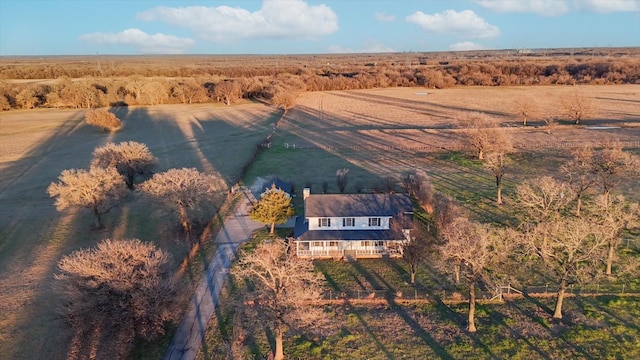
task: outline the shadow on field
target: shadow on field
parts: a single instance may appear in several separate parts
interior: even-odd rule
[[[152,241],[173,254],[176,264],[186,253],[185,247],[172,233],[173,214],[168,222],[158,222],[158,211],[131,200],[114,209],[104,217],[105,229],[97,231],[91,230],[92,214],[85,209],[58,213],[45,189],[66,169],[88,168],[94,149],[108,142],[135,141],[145,143],[159,160],[158,172],[173,167],[196,167],[203,171],[202,156],[209,161],[212,170],[218,174],[230,171],[235,177],[244,166],[229,155],[255,148],[265,136],[269,117],[259,121],[252,137],[241,138],[247,131],[246,125],[234,127],[232,119],[218,120],[214,111],[205,119],[203,127],[195,135],[184,130],[192,127],[182,118],[168,116],[153,108],[136,107],[110,109],[126,124],[118,133],[105,133],[84,124],[84,111],[68,111],[69,115],[48,137],[3,170],[0,182],[0,289],[0,313],[9,315],[0,319],[0,327],[11,334],[10,342],[3,343],[3,353],[15,359],[79,359],[91,356],[107,359],[114,358],[114,346],[125,344],[125,340],[100,326],[93,326],[87,331],[75,331],[67,323],[64,315],[58,311],[63,301],[53,287],[57,264],[61,257],[78,249],[93,246],[105,238],[138,238],[144,241]],[[231,134],[238,134],[234,140],[221,141]],[[181,107],[181,112],[189,112],[191,108]]]
[[[366,92],[340,92],[338,93],[332,93],[333,95],[375,104],[383,104],[390,108],[395,108],[408,109],[416,113],[430,116],[448,118],[448,111],[454,110],[458,112],[472,112],[479,111],[496,116],[505,117],[511,114],[495,111],[486,111],[486,109],[477,109],[462,107],[448,106],[428,101],[420,101],[387,96]]]

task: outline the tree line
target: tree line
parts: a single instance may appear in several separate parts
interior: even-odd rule
[[[483,60],[447,61],[445,65],[408,65],[404,63],[320,65],[311,66],[303,65],[280,67],[257,73],[246,66],[209,68],[180,64],[180,70],[188,69],[186,74],[167,74],[160,68],[142,76],[138,70],[112,77],[85,73],[72,67],[65,71],[44,72],[29,76],[21,72],[37,71],[28,66],[20,67],[5,66],[0,71],[0,79],[18,79],[25,78],[52,79],[52,83],[15,83],[8,80],[0,80],[0,106],[1,110],[40,108],[90,108],[125,105],[185,104],[219,102],[229,104],[241,99],[259,98],[274,101],[278,106],[291,107],[291,98],[302,91],[346,90],[397,87],[409,87],[446,88],[456,86],[564,85],[585,84],[636,84],[640,82],[640,64],[630,59],[615,59],[602,58],[577,60],[553,59],[543,61],[511,60]]]

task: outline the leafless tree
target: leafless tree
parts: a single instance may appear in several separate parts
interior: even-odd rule
[[[132,342],[136,336],[149,339],[164,333],[164,324],[172,318],[171,304],[173,304],[175,285],[172,275],[171,256],[151,243],[146,243],[136,239],[105,239],[94,248],[82,249],[65,256],[59,261],[56,287],[62,294],[65,300],[64,311],[72,325],[88,332],[94,326],[99,326],[106,331],[114,330],[126,333],[128,342]]]
[[[285,112],[296,106],[296,100],[299,95],[300,91],[296,89],[279,86],[274,92],[271,98],[271,103],[276,106],[283,109]]]
[[[36,95],[35,89],[31,87],[25,87],[17,93],[16,98],[16,102],[20,104],[21,108],[26,109],[30,109],[34,107],[38,103],[38,99]]]
[[[564,165],[562,166],[562,170],[566,177],[569,185],[573,191],[574,196],[576,200],[576,208],[575,212],[576,216],[580,216],[581,212],[582,204],[584,197],[596,182],[595,172],[593,168],[593,159],[594,153],[592,148],[588,147],[582,147],[571,151],[572,158]]]
[[[503,203],[502,198],[503,182],[503,178],[507,171],[508,167],[510,163],[510,159],[507,157],[506,152],[502,151],[492,151],[487,153],[484,159],[483,165],[487,169],[494,175],[496,183],[497,194],[496,201],[499,206]]]
[[[146,81],[142,87],[141,91],[140,98],[138,98],[138,103],[148,104],[151,105],[162,104],[167,97],[168,93],[167,89],[165,87],[163,82],[157,81]]]
[[[525,221],[536,223],[544,223],[559,218],[566,209],[574,196],[568,184],[556,180],[551,177],[546,176],[529,181],[526,181],[516,187],[516,201],[520,210],[524,215]]]
[[[571,94],[560,97],[560,108],[564,116],[570,120],[575,121],[575,124],[579,124],[581,121],[586,120],[594,116],[596,112],[596,109],[593,103],[593,99],[589,98],[585,94],[576,91]]]
[[[129,78],[125,86],[128,93],[132,95],[135,100],[136,104],[141,103],[144,90],[144,87],[146,83],[146,79],[145,79],[140,76],[137,75],[129,77]]]
[[[264,224],[270,225],[270,235],[275,235],[275,225],[286,223],[294,214],[294,209],[291,203],[291,196],[281,189],[276,188],[274,183],[271,188],[267,189],[262,193],[259,201],[255,203],[249,212],[249,217]]]
[[[407,192],[417,200],[421,208],[428,214],[433,214],[434,210],[434,190],[428,175],[427,173],[421,170],[412,170],[407,175],[404,181]]]
[[[547,134],[550,134],[557,128],[558,124],[558,123],[554,117],[550,116],[547,116],[543,118],[543,122],[545,123],[546,131]]]
[[[623,150],[622,145],[618,143],[615,143],[596,152],[592,158],[592,163],[593,171],[596,176],[596,184],[601,188],[602,192],[605,196],[609,196],[611,192],[625,176],[637,176],[634,172],[638,162],[635,157]]]
[[[275,239],[260,245],[253,252],[241,251],[237,265],[231,270],[236,280],[251,283],[245,289],[244,298],[239,307],[249,313],[246,321],[255,323],[261,326],[266,326],[274,335],[275,343],[274,360],[284,360],[283,337],[287,330],[304,328],[311,325],[315,327],[324,318],[323,309],[312,303],[321,299],[322,287],[324,280],[314,269],[312,261],[298,258],[283,239]]]
[[[237,83],[233,81],[228,80],[217,83],[214,88],[214,94],[217,100],[223,102],[227,106],[239,99],[240,95],[240,89]]]
[[[410,283],[415,285],[415,276],[420,265],[428,261],[431,256],[437,251],[438,240],[434,233],[434,229],[429,227],[423,222],[416,219],[412,219],[406,215],[402,214],[397,214],[392,220],[391,228],[398,238],[407,239],[401,247],[402,257],[409,267],[410,275]]]
[[[127,141],[116,144],[110,143],[94,149],[91,167],[108,168],[113,167],[123,176],[127,186],[130,190],[134,190],[134,182],[137,175],[150,175],[152,170],[157,163],[157,160],[152,154],[146,145],[133,141]]]
[[[544,267],[559,286],[557,294],[555,309],[553,317],[558,319],[562,318],[562,309],[565,293],[569,285],[577,283],[585,283],[593,281],[603,274],[602,269],[606,256],[607,239],[593,225],[589,220],[582,218],[567,218],[563,217],[549,222],[539,224],[529,229],[523,237],[525,247],[542,262]]]
[[[607,254],[605,275],[612,275],[612,268],[614,260],[616,256],[616,248],[620,245],[624,231],[636,226],[640,223],[640,212],[638,203],[628,203],[622,195],[614,197],[599,195],[595,200],[590,210],[591,214],[591,221],[596,225],[598,230],[606,240],[608,249]]]
[[[344,193],[347,183],[348,178],[347,177],[349,170],[348,168],[341,168],[343,169],[338,169],[336,172],[336,179],[337,185],[341,193]]]
[[[99,110],[91,110],[87,111],[86,116],[86,123],[90,125],[98,127],[103,129],[103,131],[115,131],[121,128],[122,124],[120,120],[112,113],[106,110],[97,109]]]
[[[200,172],[194,168],[183,168],[179,169],[171,169],[165,172],[157,173],[150,179],[144,182],[140,186],[140,190],[150,198],[163,205],[167,209],[177,211],[181,227],[190,240],[192,237],[192,226],[195,220],[202,215],[204,209],[208,206],[220,205],[222,194],[222,187],[220,179]]]
[[[477,285],[491,285],[492,278],[504,275],[508,258],[512,253],[512,249],[515,242],[513,233],[508,230],[494,229],[487,225],[474,222],[459,216],[443,233],[444,242],[439,249],[443,267],[459,266],[461,275],[466,281],[469,288],[468,332],[476,332],[475,320],[476,290]]]
[[[458,119],[458,125],[462,130],[463,141],[473,150],[478,159],[483,160],[486,152],[507,148],[511,148],[511,140],[506,131],[499,127],[497,120],[483,113],[476,112],[465,114]]]
[[[528,120],[538,116],[539,110],[538,106],[534,99],[530,97],[522,97],[517,99],[514,103],[514,109],[521,120],[522,120],[523,126],[527,126]]]
[[[96,168],[90,170],[78,169],[64,170],[59,177],[59,182],[53,182],[47,189],[48,194],[52,197],[56,197],[56,206],[59,211],[73,207],[81,207],[91,209],[95,217],[95,228],[103,228],[101,216],[119,203],[119,200],[127,194],[127,189],[124,181],[119,173],[113,168],[106,169]]]

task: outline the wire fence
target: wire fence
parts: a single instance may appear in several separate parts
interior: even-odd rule
[[[440,150],[455,151],[466,149],[468,146],[460,142],[450,142],[437,144],[405,145],[388,143],[375,145],[336,145],[314,144],[308,144],[286,143],[282,145],[287,149],[293,150],[308,149],[318,149],[328,151],[390,151],[413,152],[424,152]],[[636,148],[640,147],[640,141],[632,140],[611,141],[605,140],[603,141],[565,141],[543,142],[533,142],[519,143],[513,144],[514,148],[523,149],[571,148],[590,147],[596,148],[603,147],[607,147],[615,145],[619,145],[625,148]]]
[[[468,292],[461,290],[423,290],[413,289],[409,291],[377,290],[370,290],[358,289],[344,291],[328,290],[323,293],[323,299],[331,301],[347,301],[356,300],[363,301],[390,300],[394,301],[403,300],[411,300],[432,301],[437,300],[446,302],[469,301]],[[551,297],[557,294],[559,286],[552,284],[545,284],[516,288],[509,285],[499,286],[490,290],[476,290],[476,299],[480,301],[486,301],[501,300],[505,297],[529,296],[534,297]],[[567,287],[565,294],[570,295],[596,296],[601,295],[640,295],[640,284],[574,284]]]

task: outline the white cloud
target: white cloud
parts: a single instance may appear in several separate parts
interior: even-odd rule
[[[186,27],[204,39],[215,42],[222,42],[245,38],[307,38],[334,33],[338,28],[337,16],[330,7],[325,5],[309,6],[304,0],[264,0],[260,10],[252,12],[242,8],[234,8],[226,6],[211,7],[197,6],[175,8],[159,6],[137,14],[138,19],[146,21],[162,21],[175,26]]]
[[[547,16],[555,16],[563,14],[569,11],[569,7],[565,0],[477,0],[476,2],[480,5],[493,11],[500,12],[536,13],[537,14]]]
[[[574,0],[575,7],[589,10],[600,13],[623,12],[636,12],[640,11],[640,0]]]
[[[600,13],[623,12],[636,12],[640,11],[640,0],[573,0],[570,2],[567,0],[475,0],[480,5],[495,12],[505,12],[534,13],[546,16],[555,16],[564,14],[572,10],[580,10],[591,11]]]
[[[475,43],[467,41],[463,42],[460,42],[452,44],[449,47],[450,50],[455,51],[465,51],[478,50],[482,50],[486,48],[480,44]]]
[[[113,44],[130,45],[136,47],[140,52],[150,54],[177,54],[184,53],[189,47],[193,46],[195,42],[189,38],[182,38],[171,35],[167,35],[159,33],[151,35],[146,33],[141,30],[135,28],[131,28],[118,33],[103,33],[99,32],[82,35],[78,39],[94,44]]]
[[[375,15],[376,20],[383,22],[392,22],[396,20],[396,17],[393,15],[381,12],[376,12]]]
[[[465,37],[480,38],[490,38],[500,35],[500,30],[495,26],[488,23],[481,17],[471,10],[465,10],[458,12],[454,10],[447,10],[431,15],[419,11],[411,15],[407,16],[406,20],[419,26],[426,32],[444,34],[452,34]]]
[[[370,40],[365,42],[363,47],[359,49],[355,49],[347,47],[343,47],[338,45],[333,45],[328,48],[328,52],[333,53],[381,53],[396,52],[398,51],[374,40]]]

